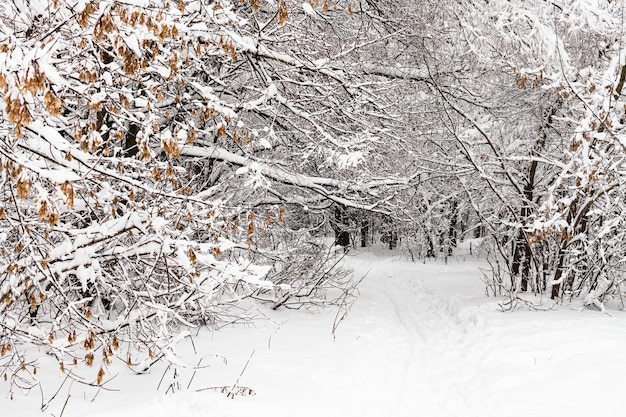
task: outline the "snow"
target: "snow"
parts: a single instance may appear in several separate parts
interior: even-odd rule
[[[67,380],[59,371],[55,359],[42,353],[38,374],[43,392],[37,386],[26,395],[18,391],[10,401],[8,383],[0,381],[3,398],[0,403],[4,414],[14,416],[51,415],[69,417],[88,415],[96,417],[132,415],[136,417],[235,416],[427,416],[561,416],[618,415],[623,407],[620,381],[626,370],[622,352],[626,341],[626,315],[609,303],[610,315],[574,304],[552,305],[549,300],[540,300],[545,311],[524,308],[502,313],[499,306],[505,298],[486,298],[481,269],[488,264],[461,251],[446,263],[440,260],[412,263],[400,253],[376,247],[360,252],[352,250],[345,261],[362,280],[359,297],[333,335],[332,329],[341,313],[332,307],[316,312],[258,309],[267,318],[246,326],[229,326],[214,332],[206,330],[194,335],[182,332],[178,344],[166,353],[182,366],[176,369],[159,363],[144,374],[135,375],[121,363],[113,364],[106,376],[105,391]],[[41,414],[42,392],[46,403],[62,384],[58,394]],[[97,365],[86,373],[95,380]]]
[[[126,37],[125,41],[127,45],[137,56],[141,57],[142,55],[142,51],[139,44],[139,39],[138,41],[137,37],[133,34]]]
[[[258,144],[265,149],[272,149],[272,144],[266,138],[262,137],[258,139]]]
[[[316,13],[311,4],[305,2],[301,4],[304,11],[307,15],[314,16],[316,16]]]
[[[135,107],[140,108],[149,108],[150,104],[148,100],[142,97],[137,97],[135,98],[134,99],[134,103]]]
[[[66,80],[59,74],[55,67],[46,61],[41,58],[38,62],[40,68],[45,74],[48,81],[55,85],[60,86],[66,87],[68,84]]]
[[[343,169],[354,167],[358,167],[364,159],[365,154],[361,151],[356,151],[348,153],[342,153],[330,151],[331,158],[336,160],[336,164],[338,168]]]

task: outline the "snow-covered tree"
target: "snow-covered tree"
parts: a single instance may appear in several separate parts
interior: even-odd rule
[[[383,163],[390,133],[384,121],[396,117],[384,92],[386,83],[372,76],[360,55],[387,36],[374,30],[378,21],[366,2],[358,8],[347,2],[280,2],[187,0],[91,1],[17,0],[0,4],[0,95],[2,99],[0,154],[0,277],[2,363],[10,378],[22,378],[24,360],[23,343],[38,344],[55,356],[62,368],[82,362],[99,369],[92,381],[102,384],[112,358],[121,357],[133,369],[142,373],[158,358],[174,359],[174,343],[187,335],[185,328],[246,318],[239,310],[229,309],[249,298],[269,301],[276,307],[324,300],[321,290],[330,281],[343,279],[332,255],[314,234],[326,225],[329,206],[336,203],[357,209],[388,211],[389,190],[406,185],[410,176]]]
[[[525,291],[529,288],[539,292],[550,290],[554,299],[566,293],[577,295],[591,291],[592,298],[617,288],[622,252],[619,229],[622,219],[619,203],[623,188],[620,176],[623,155],[620,143],[621,97],[623,82],[620,41],[623,37],[621,21],[622,6],[611,2],[590,1],[554,3],[476,2],[459,8],[456,40],[442,53],[454,56],[460,70],[448,77],[432,78],[441,97],[448,130],[454,138],[462,157],[458,162],[460,183],[496,241],[499,256],[505,259],[501,266],[511,279],[506,288]],[[432,59],[432,68],[441,68],[441,59]]]

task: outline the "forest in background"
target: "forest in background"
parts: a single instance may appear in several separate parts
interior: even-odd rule
[[[26,348],[34,345],[56,357],[61,369],[81,363],[99,368],[97,385],[105,379],[107,364],[119,356],[138,374],[162,358],[176,363],[175,344],[195,327],[249,321],[248,302],[265,302],[272,308],[300,308],[332,302],[327,290],[350,297],[355,284],[337,264],[342,252],[327,243],[329,234],[345,247],[381,240],[417,259],[446,256],[460,239],[483,236],[492,269],[486,283],[493,294],[507,294],[514,302],[520,292],[546,293],[557,300],[579,297],[601,309],[606,297],[623,297],[625,170],[626,147],[623,88],[626,77],[623,4],[618,1],[403,1],[177,0],[11,0],[0,4],[0,360],[3,377],[26,387],[37,378]]]

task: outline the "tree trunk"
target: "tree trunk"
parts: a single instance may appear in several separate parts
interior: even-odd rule
[[[449,225],[448,237],[449,241],[448,246],[448,255],[451,256],[453,252],[453,248],[457,247],[457,228],[456,230],[458,219],[458,205],[457,201],[452,201],[452,208],[451,217]]]
[[[366,217],[365,219],[361,221],[361,247],[366,247],[367,245],[367,239],[369,232],[369,221]]]
[[[338,206],[335,206],[335,210],[334,214],[335,218],[335,245],[339,245],[345,248],[349,247],[350,243],[350,237],[349,233],[346,229],[346,223],[345,225],[346,216],[344,210]]]
[[[126,156],[132,157],[136,155],[139,151],[137,144],[137,135],[139,131],[139,125],[135,123],[131,123],[125,136],[124,143],[124,152]]]

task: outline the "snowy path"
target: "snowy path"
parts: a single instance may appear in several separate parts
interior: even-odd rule
[[[380,377],[392,382],[393,390],[388,393],[396,410],[393,415],[469,416],[473,405],[467,388],[471,379],[478,371],[476,367],[481,355],[479,342],[481,331],[476,325],[476,317],[464,313],[448,293],[444,293],[437,280],[442,275],[441,264],[426,265],[416,268],[415,264],[401,261],[375,260],[370,266],[371,278],[363,283],[364,297],[359,301],[363,307],[368,303],[369,314],[378,318],[378,326],[387,332],[377,336],[389,345],[383,346],[379,354],[388,356],[393,365],[382,370]],[[479,276],[475,264],[450,265],[457,275],[471,271],[468,281]],[[476,280],[471,283],[480,291],[480,281]],[[481,415],[480,404],[475,415]]]
[[[108,388],[117,391],[99,391],[78,384],[66,385],[44,413],[39,413],[40,393],[32,391],[28,396],[16,395],[14,400],[0,400],[4,414],[18,417],[38,415],[61,417],[88,416],[179,417],[215,416],[220,417],[266,416],[331,417],[493,417],[623,415],[622,377],[626,376],[626,316],[613,308],[612,317],[593,311],[580,311],[572,306],[558,306],[555,311],[541,312],[523,310],[505,314],[497,311],[497,299],[485,297],[478,261],[458,259],[446,265],[441,262],[414,263],[372,250],[349,256],[348,263],[363,280],[359,298],[333,338],[331,331],[336,312],[331,309],[317,314],[289,311],[267,312],[275,322],[260,322],[251,328],[229,328],[210,335],[207,331],[180,345],[180,352],[189,364],[201,359],[206,368],[176,370],[156,367],[150,375],[133,376],[121,365]],[[55,391],[63,378],[55,368],[41,374],[44,397]],[[237,386],[252,388],[257,395],[230,399],[210,387]]]
[[[362,350],[372,355],[378,354],[385,365],[378,369],[380,379],[389,380],[387,390],[380,390],[381,398],[391,398],[388,416],[482,416],[525,416],[529,414],[565,416],[586,416],[601,412],[623,414],[621,379],[626,375],[626,362],[622,359],[626,348],[626,317],[623,311],[613,310],[611,317],[594,311],[581,311],[576,304],[556,306],[554,310],[543,312],[524,310],[508,313],[499,312],[496,299],[483,297],[484,287],[480,279],[479,265],[476,261],[416,264],[400,259],[370,256],[369,263],[355,262],[361,270],[370,269],[362,288],[363,295],[355,308],[354,316],[375,318],[372,327],[378,331],[370,336],[370,345]],[[351,326],[360,325],[356,319]]]

